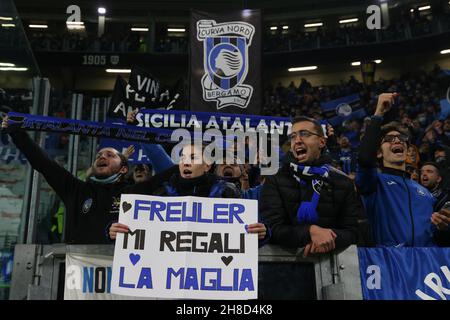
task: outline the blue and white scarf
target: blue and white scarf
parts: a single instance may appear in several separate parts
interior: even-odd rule
[[[324,165],[319,167],[311,166],[307,166],[290,162],[290,167],[293,171],[293,177],[301,184],[299,185],[308,187],[308,182],[311,181],[312,197],[310,201],[302,201],[297,212],[297,221],[301,224],[312,224],[317,223],[318,217],[317,208],[323,183],[324,181],[328,179],[330,169],[328,165]]]
[[[94,176],[92,176],[89,178],[90,180],[100,184],[110,184],[118,182],[120,178],[122,175],[121,173],[117,173],[105,178],[97,178]]]

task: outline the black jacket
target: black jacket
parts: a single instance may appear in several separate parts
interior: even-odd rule
[[[231,198],[241,198],[240,192],[234,184],[220,180],[217,175],[208,173],[200,177],[192,179],[183,179],[178,172],[169,179],[168,183],[164,184],[166,195],[171,195],[171,191],[176,193],[173,195],[188,196],[210,197]]]
[[[440,210],[444,205],[447,201],[450,201],[450,193],[448,189],[437,189],[439,190],[435,190],[432,194],[436,197],[436,202],[434,206],[434,211],[436,212]],[[434,238],[433,238],[436,243],[437,244],[442,247],[450,247],[450,228],[445,229],[447,230],[437,230],[434,234]]]
[[[302,247],[310,243],[311,239],[309,231],[309,225],[297,223],[297,211],[300,205],[303,188],[294,177],[289,167],[290,162],[295,162],[293,155],[289,153],[286,157],[282,167],[276,175],[267,177],[261,192],[260,211],[264,221],[271,229],[271,242],[287,247]],[[329,171],[329,182],[322,190],[317,209],[319,217],[317,225],[326,228],[331,228],[336,234],[336,248],[343,248],[357,242],[357,218],[362,215],[362,207],[357,195],[352,181],[345,174],[335,171]],[[310,165],[319,166],[327,163],[327,159],[323,157]]]
[[[111,184],[101,184],[90,181],[86,182],[78,179],[48,156],[37,144],[32,141],[26,132],[20,131],[15,131],[9,133],[18,149],[23,153],[30,163],[32,167],[43,175],[49,184],[65,204],[66,212],[65,217],[65,242],[72,244],[105,244],[110,243],[105,237],[105,226],[110,221],[118,218],[120,202],[120,196],[123,189],[128,185],[125,181]]]
[[[160,195],[154,193],[161,188],[163,182],[169,180],[172,175],[176,174],[179,170],[178,165],[174,165],[168,169],[153,176],[147,181],[128,186],[123,190],[123,194],[130,194],[153,195]]]
[[[137,194],[143,194],[159,196],[189,196],[208,197],[231,198],[241,198],[240,192],[234,184],[220,180],[218,176],[208,173],[199,177],[191,179],[185,179],[180,176],[178,166],[173,166],[173,167],[155,176],[148,182],[146,184],[131,186],[125,189],[124,193]],[[214,191],[214,195],[210,193]]]

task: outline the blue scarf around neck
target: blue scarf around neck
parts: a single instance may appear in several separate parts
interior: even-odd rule
[[[121,173],[117,173],[115,174],[110,176],[106,178],[97,178],[94,176],[90,177],[89,179],[97,183],[102,184],[111,184],[116,182],[120,179],[121,175]]]
[[[328,179],[330,169],[328,165],[318,166],[320,167],[311,166],[307,166],[290,162],[290,167],[293,171],[293,177],[301,184],[299,185],[308,187],[308,181],[311,181],[312,197],[310,201],[302,201],[297,212],[297,221],[301,224],[313,224],[317,223],[318,219],[317,207],[319,202],[321,189],[323,185],[323,181]]]

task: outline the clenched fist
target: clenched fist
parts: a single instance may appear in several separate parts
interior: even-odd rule
[[[376,110],[374,115],[376,115],[383,116],[385,113],[389,111],[393,104],[395,99],[398,95],[397,93],[384,93],[380,95],[379,94]]]

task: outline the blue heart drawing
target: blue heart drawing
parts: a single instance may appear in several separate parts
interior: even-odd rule
[[[133,265],[136,265],[139,261],[141,257],[139,254],[135,254],[131,253],[132,254],[129,254],[130,261],[131,261]]]

